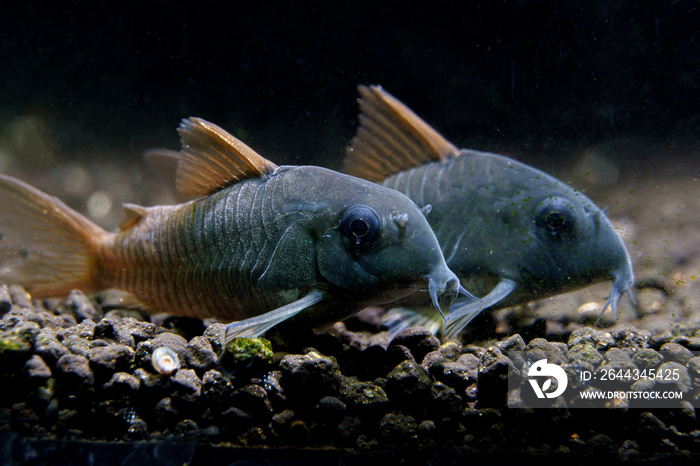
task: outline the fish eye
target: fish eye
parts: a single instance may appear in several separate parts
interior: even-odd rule
[[[356,206],[347,210],[344,214],[341,221],[341,227],[345,235],[357,245],[366,244],[372,241],[376,237],[380,230],[380,222],[379,217],[375,210],[369,207],[363,206]]]
[[[574,205],[567,199],[556,197],[551,197],[541,202],[537,207],[535,221],[538,226],[545,229],[552,236],[556,236],[570,232],[574,229],[576,218]]]

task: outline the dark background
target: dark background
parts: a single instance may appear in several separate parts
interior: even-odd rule
[[[138,157],[144,148],[158,146],[178,147],[176,128],[181,117],[200,116],[222,126],[277,163],[314,163],[338,168],[344,147],[355,133],[357,84],[381,84],[459,146],[507,153],[540,166],[561,163],[582,148],[608,141],[641,141],[680,157],[696,146],[700,127],[700,18],[698,1],[643,1],[638,0],[419,2],[402,0],[341,2],[301,1],[269,2],[205,2],[147,2],[5,2],[0,9],[0,131],[19,115],[38,115],[55,129],[58,147],[64,160],[104,148]],[[622,149],[619,156],[641,160],[649,155],[644,151]]]

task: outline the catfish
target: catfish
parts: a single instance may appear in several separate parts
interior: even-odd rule
[[[107,232],[61,201],[17,179],[0,174],[0,230],[12,229],[22,237],[22,246],[3,267],[0,282],[22,284],[35,299],[64,296],[74,289],[90,292],[112,288],[128,292],[144,310],[200,318],[215,318],[228,322],[225,339],[258,336],[287,319],[311,326],[335,322],[371,305],[385,303],[424,290],[436,307],[463,291],[455,274],[448,268],[435,235],[417,204],[398,192],[355,177],[316,166],[277,166],[213,123],[197,118],[188,118],[179,127],[182,149],[177,160],[176,185],[181,195],[195,198],[182,204],[147,207],[124,203],[124,215],[117,232]]]
[[[581,192],[536,168],[499,154],[457,148],[404,104],[379,86],[359,86],[359,125],[343,162],[343,172],[372,181],[405,194],[420,206],[432,209],[427,218],[437,237],[449,267],[459,276],[462,286],[483,297],[478,300],[465,296],[453,302],[443,323],[435,312],[418,302],[404,307],[402,311],[411,324],[424,324],[436,332],[442,328],[448,338],[457,336],[472,319],[487,309],[498,309],[545,298],[606,280],[613,280],[611,293],[601,313],[609,307],[616,319],[618,304],[624,292],[636,303],[633,293],[634,273],[628,250],[603,211]]]

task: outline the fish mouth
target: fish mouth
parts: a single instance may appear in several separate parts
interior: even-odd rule
[[[598,326],[604,312],[610,307],[613,316],[613,320],[617,320],[618,306],[623,294],[627,294],[633,306],[637,308],[638,304],[633,292],[634,275],[631,263],[628,263],[626,267],[612,274],[614,279],[610,295],[595,323],[595,326]]]
[[[454,273],[450,272],[446,277],[438,278],[431,276],[428,277],[428,290],[433,305],[438,311],[443,319],[446,320],[446,317],[442,310],[441,305],[445,303],[449,306],[457,297],[458,295],[462,294],[471,298],[477,299],[461,286],[459,278]]]

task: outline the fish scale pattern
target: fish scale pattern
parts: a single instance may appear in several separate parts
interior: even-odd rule
[[[208,197],[177,206],[162,206],[149,209],[147,214],[134,229],[118,233],[107,240],[103,248],[101,268],[104,282],[128,291],[144,303],[179,314],[185,314],[202,318],[216,316],[224,318],[240,319],[255,315],[251,302],[261,302],[274,307],[284,303],[273,294],[265,294],[256,282],[268,266],[273,249],[273,241],[279,234],[279,213],[263,204],[270,188],[266,183],[250,181]]]

